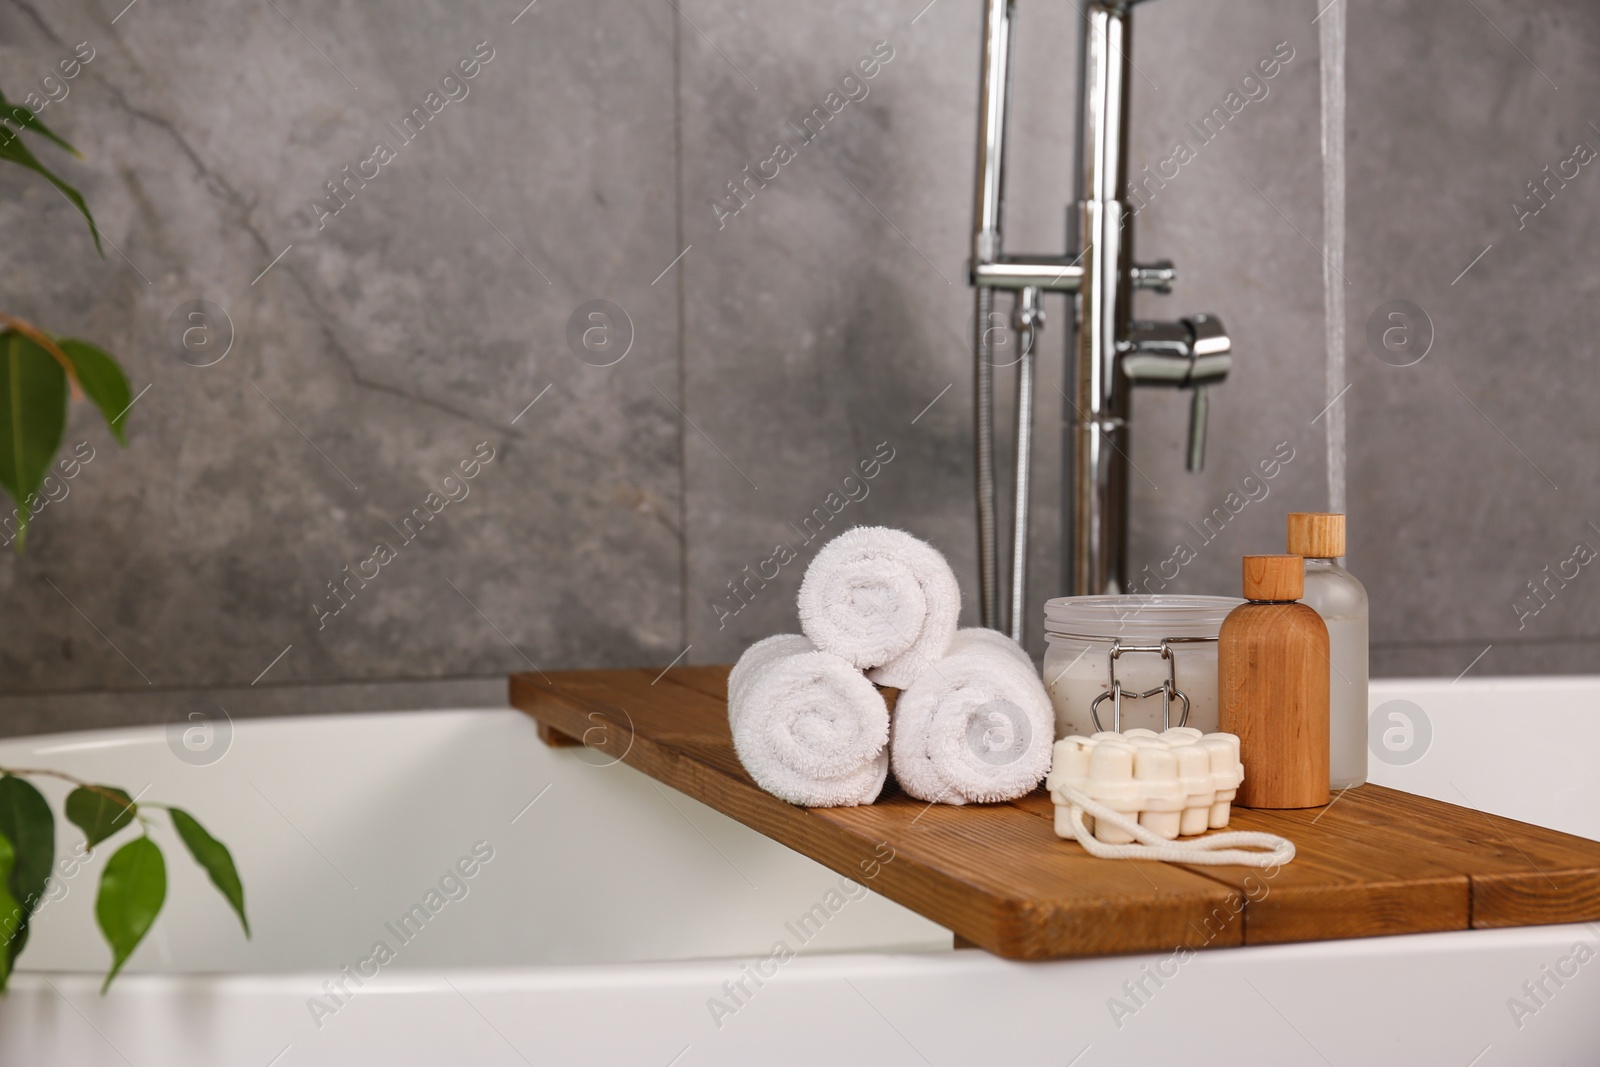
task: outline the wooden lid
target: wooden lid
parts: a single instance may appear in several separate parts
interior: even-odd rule
[[[1304,574],[1304,559],[1297,555],[1245,555],[1243,559],[1243,596],[1250,601],[1297,601],[1303,596]]]
[[[1287,551],[1298,556],[1313,558],[1336,558],[1345,555],[1345,515],[1338,513],[1292,513],[1287,516]]]

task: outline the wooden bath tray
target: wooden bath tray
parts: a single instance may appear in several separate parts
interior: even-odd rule
[[[1009,959],[1038,959],[1343,938],[1600,920],[1600,843],[1371,784],[1347,791],[1324,809],[1273,812],[1235,809],[1230,828],[1272,831],[1294,840],[1298,857],[1271,876],[1256,869],[1097,859],[1052,832],[1053,807],[1043,789],[1010,804],[959,807],[927,804],[900,793],[891,783],[877,803],[864,807],[804,810],[775,798],[755,786],[735,756],[726,717],[726,667],[677,667],[659,676],[650,669],[512,675],[511,703],[538,720],[547,742],[588,744],[950,929],[961,939]]]

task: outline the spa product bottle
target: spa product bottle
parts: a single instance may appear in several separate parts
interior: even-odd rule
[[[1304,602],[1318,612],[1328,629],[1330,650],[1330,787],[1336,791],[1365,783],[1368,773],[1368,597],[1363,585],[1337,562],[1345,554],[1345,515],[1331,513],[1289,513],[1287,524],[1287,552],[1305,557]]]
[[[1301,808],[1325,805],[1329,800],[1329,668],[1327,628],[1315,610],[1299,602],[1304,586],[1304,560],[1297,555],[1244,556],[1243,561],[1243,594],[1248,602],[1231,611],[1220,630],[1218,651],[1220,730],[1239,736],[1244,776],[1236,803],[1250,808]]]

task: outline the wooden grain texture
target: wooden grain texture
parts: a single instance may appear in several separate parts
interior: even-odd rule
[[[1243,807],[1277,809],[1321,806],[1329,801],[1330,660],[1327,627],[1315,610],[1301,603],[1246,603],[1231,611],[1220,628],[1218,649],[1219,729],[1238,735],[1245,775],[1237,801]],[[1245,557],[1249,560],[1290,559],[1301,567],[1298,557]]]
[[[1276,555],[1247,555],[1242,558],[1242,594],[1245,599],[1251,601],[1283,602],[1300,600],[1304,590],[1304,559],[1298,556],[1280,554]]]
[[[537,732],[541,742],[552,748],[579,747],[584,744],[580,739],[572,737],[543,722],[538,722],[537,727]]]
[[[1021,959],[1171,950],[1181,944],[1200,947],[1204,920],[1226,904],[1230,888],[1213,879],[1162,863],[1100,861],[1055,837],[1050,824],[1001,805],[962,808],[926,804],[891,788],[874,806],[805,810],[762,792],[739,765],[727,727],[725,701],[709,694],[704,676],[691,679],[699,688],[678,684],[671,673],[654,683],[646,671],[606,671],[511,677],[511,703],[565,735],[587,738],[589,746],[616,758],[949,928],[998,955]],[[1214,944],[1242,944],[1242,923],[1234,922]],[[894,859],[873,864],[887,847]]]
[[[1297,845],[1297,859],[1283,867],[1262,869],[1238,866],[1191,866],[1193,872],[1224,882],[1233,890],[1223,911],[1213,913],[1202,925],[1205,939],[1210,939],[1243,910],[1245,943],[1256,944],[1357,937],[1466,928],[1470,915],[1471,883],[1463,866],[1439,862],[1428,856],[1323,825],[1318,817],[1324,809],[1278,812],[1234,808],[1228,829],[1265,831],[1289,838]],[[1054,819],[1054,806],[1042,789],[1011,804],[1048,821]]]
[[[1341,795],[1322,821],[1348,833],[1361,833],[1396,848],[1425,849],[1430,858],[1468,871],[1471,878],[1471,924],[1475,929],[1590,921],[1600,915],[1600,845],[1588,840],[1519,821],[1368,784]]]
[[[1275,871],[1095,859],[1053,834],[1053,806],[1042,790],[1008,804],[957,807],[924,804],[889,786],[875,805],[805,810],[778,800],[756,787],[738,762],[726,724],[726,668],[694,667],[668,671],[614,671],[512,676],[511,701],[552,731],[608,754],[951,929],[958,940],[1013,959],[1039,959],[1271,943],[1600,919],[1600,843],[1368,784],[1339,794],[1328,807],[1298,810],[1235,810],[1232,828],[1266,830],[1296,841],[1297,858]]]
[[[1296,844],[1296,859],[1280,868],[1206,867],[1210,876],[1225,879],[1247,900],[1245,942],[1259,944],[1465,929],[1470,921],[1471,879],[1465,870],[1422,853],[1314,822],[1319,810],[1263,811],[1235,809],[1228,829],[1265,831],[1289,838]]]
[[[1346,526],[1345,515],[1338,513],[1314,513],[1292,512],[1287,515],[1286,549],[1288,553],[1302,557],[1317,558],[1337,558],[1345,555]]]

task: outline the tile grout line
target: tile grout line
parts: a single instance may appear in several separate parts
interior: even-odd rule
[[[674,234],[676,247],[684,247],[685,222],[683,196],[683,105],[681,20],[672,18],[672,72],[673,90]],[[688,429],[680,419],[678,426],[679,502],[679,541],[680,642],[690,644],[690,583],[688,505],[689,480],[687,442]],[[676,324],[678,396],[687,405],[686,298],[686,268],[677,271],[674,277],[677,320]]]

